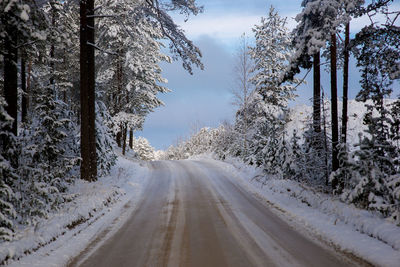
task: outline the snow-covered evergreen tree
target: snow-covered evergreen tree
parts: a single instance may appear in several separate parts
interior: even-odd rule
[[[296,129],[295,129],[289,143],[290,148],[289,153],[289,155],[287,161],[287,168],[284,172],[284,177],[290,179],[298,181],[300,181],[300,180],[304,173],[303,168],[304,167],[303,162],[304,156],[300,142],[300,137],[298,134]]]
[[[118,145],[124,146],[120,143],[127,131],[135,131],[141,128],[145,117],[156,108],[163,104],[158,98],[156,94],[168,92],[168,88],[159,85],[167,81],[161,76],[160,61],[170,62],[170,58],[161,53],[161,45],[160,41],[163,37],[163,31],[148,17],[141,1],[111,1],[103,0],[100,14],[108,17],[99,21],[98,26],[99,38],[98,45],[102,50],[98,55],[99,66],[98,73],[100,89],[105,92],[104,102],[119,129],[114,131],[117,137]]]
[[[96,143],[97,161],[98,175],[103,176],[108,174],[112,166],[114,166],[116,162],[117,157],[114,151],[116,145],[114,140],[112,137],[112,130],[108,126],[111,122],[111,118],[104,103],[100,100],[96,100]]]
[[[389,97],[393,89],[393,79],[397,77],[392,75],[392,66],[396,65],[399,60],[399,51],[394,44],[399,42],[400,35],[392,31],[390,18],[384,26],[378,26],[374,24],[365,27],[357,34],[354,42],[357,65],[362,69],[362,78],[360,82],[362,88],[355,99],[366,103],[367,111],[363,119],[364,123],[368,128],[365,135],[359,139],[358,149],[343,158],[342,169],[333,175],[346,174],[346,179],[350,182],[345,186],[342,198],[364,208],[381,211],[384,215],[394,215],[398,221],[398,211],[399,200],[398,195],[399,185],[397,176],[398,172],[397,161],[399,157],[398,146],[396,146],[396,121],[398,120],[395,107],[390,111],[385,103],[385,98]]]
[[[256,87],[256,91],[263,96],[263,101],[269,104],[285,109],[289,101],[295,97],[294,92],[294,85],[299,81],[295,80],[291,80],[281,84],[280,79],[280,75],[284,72],[287,67],[288,61],[293,53],[291,34],[286,26],[286,18],[281,18],[272,6],[267,18],[261,18],[261,25],[256,25],[253,30],[255,34],[256,42],[255,47],[250,49],[250,53],[255,61],[254,76],[252,80]]]
[[[12,240],[14,229],[14,224],[13,220],[16,216],[16,212],[14,207],[16,195],[13,189],[19,177],[14,164],[8,159],[15,159],[16,148],[15,145],[16,140],[12,133],[8,132],[12,124],[12,118],[7,113],[4,108],[6,104],[4,98],[0,95],[0,240]]]
[[[147,139],[143,137],[138,137],[134,142],[134,151],[138,154],[139,158],[146,161],[150,161],[155,159],[155,151],[153,147],[152,147]]]
[[[73,176],[72,169],[79,164],[78,150],[75,125],[71,121],[71,114],[66,108],[66,104],[59,100],[55,100],[53,85],[48,85],[38,97],[32,124],[30,129],[26,129],[22,139],[22,145],[24,149],[20,158],[21,184],[22,190],[19,201],[23,220],[28,220],[34,216],[45,216],[51,209],[56,209],[59,204],[64,202],[63,193],[67,190],[68,184],[73,182]]]
[[[340,169],[334,175],[340,175],[344,174],[348,177],[341,198],[345,201],[353,203],[362,208],[379,211],[387,216],[394,215],[398,221],[398,207],[400,203],[398,196],[398,179],[393,176],[392,180],[388,181],[388,174],[380,167],[382,158],[379,152],[379,148],[380,144],[376,142],[375,137],[363,137],[360,134],[360,143],[356,145],[360,148],[342,158],[344,163]],[[393,195],[390,191],[395,192]]]
[[[255,62],[254,75],[252,81],[255,85],[255,89],[250,98],[251,114],[250,119],[253,133],[252,140],[250,146],[250,158],[246,159],[249,162],[259,165],[263,165],[268,173],[274,174],[278,173],[277,169],[281,163],[277,161],[276,155],[280,149],[279,145],[283,135],[288,113],[287,105],[290,100],[294,98],[294,85],[297,81],[295,79],[289,80],[284,83],[280,83],[280,76],[287,67],[288,61],[293,53],[290,34],[286,26],[286,19],[280,17],[273,7],[271,7],[267,18],[261,18],[261,25],[256,25],[254,29],[256,41],[254,47],[250,49],[250,53]]]
[[[302,149],[303,157],[302,162],[303,166],[302,171],[302,180],[312,185],[319,185],[317,186],[327,185],[331,169],[330,162],[330,155],[331,148],[329,145],[330,143],[325,141],[327,137],[326,129],[320,132],[315,132],[311,123],[307,127],[307,129],[304,134],[304,142],[302,145]]]
[[[395,171],[396,173],[400,173],[400,124],[400,99],[398,99],[391,105],[390,110],[390,116],[391,120],[390,121],[389,136],[392,141],[392,143],[397,149],[396,153],[393,159],[393,163],[395,167]]]

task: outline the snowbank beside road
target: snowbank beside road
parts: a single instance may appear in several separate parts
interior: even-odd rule
[[[91,183],[79,180],[71,187],[68,193],[72,196],[72,201],[67,203],[57,211],[49,215],[49,218],[41,220],[35,226],[28,226],[18,232],[16,241],[0,243],[0,264],[8,263],[12,266],[60,266],[65,264],[73,257],[83,250],[98,234],[106,229],[109,225],[122,220],[121,214],[127,209],[132,210],[139,198],[141,190],[147,181],[148,168],[125,158],[120,157],[108,176]]]
[[[260,170],[242,163],[234,159],[228,159],[224,162],[212,160],[210,154],[203,157],[196,156],[195,158],[209,161],[224,169],[232,179],[255,194],[260,199],[267,203],[282,215],[305,227],[315,235],[341,250],[350,253],[366,260],[376,265],[398,267],[400,260],[400,228],[382,217],[379,214],[357,208],[352,205],[348,205],[329,195],[321,193],[290,180],[267,179],[266,185],[262,186],[253,178],[261,174]]]

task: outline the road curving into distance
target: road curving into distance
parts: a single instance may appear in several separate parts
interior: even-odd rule
[[[152,175],[141,200],[131,216],[118,231],[91,251],[83,253],[71,262],[69,266],[172,266],[214,267],[233,266],[335,266],[359,266],[361,262],[353,263],[347,258],[319,245],[296,231],[274,213],[265,205],[235,182],[223,169],[209,161],[186,161],[158,161],[149,163]]]

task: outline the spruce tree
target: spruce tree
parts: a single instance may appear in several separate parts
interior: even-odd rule
[[[277,169],[280,167],[275,155],[279,152],[279,144],[283,134],[285,125],[288,117],[288,110],[287,105],[290,100],[294,98],[294,84],[298,81],[294,79],[289,80],[284,83],[280,83],[281,75],[287,67],[287,63],[293,52],[290,34],[286,26],[286,19],[280,17],[273,7],[271,7],[267,18],[261,18],[261,25],[256,25],[254,29],[256,39],[255,46],[250,49],[250,54],[255,62],[254,75],[251,80],[255,84],[255,89],[250,98],[249,105],[250,114],[247,119],[251,121],[250,128],[253,133],[249,147],[249,155],[253,155],[248,160],[257,165],[263,165],[266,171],[272,174],[278,173]]]
[[[45,216],[50,211],[58,208],[59,205],[65,201],[63,194],[74,179],[74,174],[72,171],[79,163],[77,140],[76,139],[76,128],[70,118],[74,116],[68,110],[65,103],[60,100],[55,100],[54,86],[50,84],[45,87],[40,95],[37,95],[37,103],[31,127],[23,132],[21,139],[24,150],[21,154],[20,160],[21,164],[20,170],[21,174],[21,197],[19,200],[22,208],[21,212],[23,220],[30,220],[35,216]]]
[[[16,213],[14,205],[16,197],[14,189],[16,182],[19,178],[17,170],[15,168],[15,164],[8,159],[15,159],[15,154],[17,151],[16,142],[16,138],[9,130],[12,124],[13,119],[9,116],[5,110],[6,103],[3,97],[0,95],[0,240],[8,241],[12,239],[14,231],[14,218],[16,217]]]

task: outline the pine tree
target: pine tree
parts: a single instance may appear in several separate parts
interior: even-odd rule
[[[55,209],[64,201],[62,194],[73,181],[73,173],[71,172],[79,163],[75,126],[71,121],[72,114],[66,108],[66,104],[59,100],[55,100],[53,87],[50,83],[38,97],[38,103],[35,109],[35,114],[31,128],[25,131],[25,138],[22,139],[24,150],[21,156],[21,177],[24,189],[20,201],[23,206],[23,217],[27,219],[32,216],[45,216],[50,210]]]
[[[114,151],[114,149],[116,146],[114,139],[112,137],[112,130],[108,126],[112,120],[109,114],[105,105],[102,101],[98,100],[96,102],[96,141],[97,165],[98,173],[100,177],[106,175],[111,171],[111,167],[115,165],[117,157]]]
[[[396,150],[396,154],[394,158],[393,159],[393,163],[395,167],[395,171],[396,173],[400,173],[400,124],[400,99],[398,99],[393,103],[391,104],[389,117],[390,115],[389,137],[392,141],[393,146],[395,146]]]
[[[273,7],[270,7],[268,18],[261,18],[261,25],[256,25],[254,29],[256,40],[255,47],[250,49],[250,53],[255,62],[254,75],[252,81],[255,85],[255,89],[250,98],[250,108],[251,112],[249,118],[253,134],[252,140],[250,146],[250,154],[255,156],[249,160],[258,165],[263,165],[266,171],[272,174],[278,173],[279,164],[276,158],[276,153],[278,153],[280,141],[284,133],[284,129],[288,116],[288,111],[287,107],[288,101],[294,98],[294,94],[296,79],[289,80],[284,83],[280,83],[281,75],[287,67],[287,63],[293,52],[291,38],[288,30],[286,27],[286,19],[280,17]]]
[[[138,154],[139,158],[143,160],[148,161],[154,160],[155,156],[154,153],[155,153],[154,149],[150,144],[146,138],[140,137],[137,139],[136,140],[134,146],[134,151]]]
[[[349,178],[348,180],[349,186],[345,188],[341,197],[343,200],[353,203],[362,208],[380,211],[386,216],[393,214],[397,209],[398,204],[400,203],[397,197],[397,201],[390,192],[389,187],[390,185],[385,168],[382,168],[382,157],[379,151],[381,146],[373,136],[369,137],[362,137],[360,134],[360,143],[358,144],[359,148],[345,158],[342,159],[346,161],[343,167],[345,167],[345,171]],[[396,186],[396,182],[392,185]]]
[[[300,136],[298,136],[297,130],[294,130],[293,134],[290,140],[290,153],[289,153],[287,169],[285,170],[284,175],[286,178],[298,181],[300,181],[304,174],[303,169],[304,166],[303,163],[304,156],[300,142]]]
[[[381,169],[386,175],[391,175],[393,171],[392,163],[389,163],[389,158],[393,158],[395,149],[390,141],[390,132],[389,127],[391,120],[389,116],[389,111],[385,103],[385,98],[389,97],[393,89],[393,82],[390,70],[393,65],[396,61],[400,61],[400,55],[399,50],[395,46],[400,39],[400,34],[391,32],[390,26],[378,27],[371,25],[362,29],[362,31],[356,35],[356,39],[355,44],[357,44],[355,52],[357,64],[362,70],[362,78],[360,82],[362,88],[355,99],[363,102],[372,101],[366,104],[368,111],[364,118],[364,122],[368,127],[368,133],[372,136],[372,140],[378,145],[374,147],[379,151],[375,151],[382,157],[377,163],[381,165]],[[374,111],[377,111],[377,115],[374,115]]]
[[[346,143],[347,141],[347,133],[348,111],[348,97],[349,75],[349,61],[350,53],[349,55],[350,45],[350,22],[348,22],[345,27],[345,39],[343,53],[344,60],[343,73],[343,95],[342,112],[341,139],[341,143]]]
[[[15,144],[16,140],[14,135],[7,130],[11,127],[13,119],[8,115],[4,108],[6,105],[4,98],[0,96],[0,240],[8,241],[12,239],[14,230],[14,224],[13,220],[16,216],[16,213],[14,205],[16,196],[12,186],[19,177],[17,171],[13,166],[14,164],[7,159],[14,158],[16,150]]]
[[[360,207],[371,210],[376,210],[387,216],[391,216],[394,221],[399,222],[399,183],[397,163],[398,155],[398,147],[396,143],[396,121],[398,116],[395,103],[390,111],[385,99],[390,96],[393,89],[393,80],[399,77],[396,70],[400,57],[398,48],[396,46],[400,40],[400,36],[393,20],[388,17],[385,24],[379,26],[373,23],[365,27],[358,33],[353,41],[353,49],[357,62],[357,66],[361,68],[362,74],[360,83],[362,88],[358,94],[356,100],[364,102],[367,108],[363,121],[368,128],[365,135],[361,136],[357,148],[350,151],[343,150],[341,157],[341,168],[333,174],[338,180],[342,179],[344,189],[341,196],[343,200],[354,203]],[[389,1],[377,1],[364,8],[359,9],[360,14],[383,11],[384,15]]]
[[[300,72],[300,67],[307,68],[311,68],[311,57],[313,57],[314,69],[314,109],[313,111],[314,131],[319,133],[320,117],[320,111],[319,100],[320,94],[319,81],[319,72],[318,68],[319,62],[319,53],[321,48],[325,48],[327,41],[330,41],[330,62],[331,84],[331,116],[332,160],[332,170],[338,169],[338,150],[339,134],[337,102],[337,89],[336,42],[337,29],[343,24],[349,25],[350,16],[360,9],[365,1],[353,0],[338,1],[326,0],[304,0],[302,3],[303,9],[301,13],[297,15],[296,19],[299,23],[294,32],[294,42],[297,51],[291,59],[290,67],[285,76],[287,78],[293,77],[294,73]],[[343,116],[347,116],[347,94],[345,90],[344,94],[345,100]],[[347,117],[343,121],[343,132],[345,137]],[[336,188],[337,184],[337,180],[332,180],[332,187]],[[348,80],[344,76],[345,87]],[[346,36],[346,44],[348,44],[348,39]],[[348,53],[346,59],[347,64]]]
[[[331,85],[331,127],[332,149],[332,171],[336,171],[339,166],[338,155],[339,133],[338,118],[337,95],[337,49],[336,32],[332,32],[330,40],[330,63]],[[332,188],[335,189],[338,185],[336,180],[332,180]]]
[[[81,115],[81,156],[82,160],[81,165],[81,178],[88,181],[95,181],[97,178],[97,161],[95,127],[95,49],[94,47],[95,43],[94,0],[80,0],[80,103],[81,107],[80,111]]]

